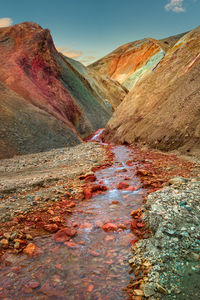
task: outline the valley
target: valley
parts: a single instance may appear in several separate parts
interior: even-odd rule
[[[75,300],[154,299],[199,299],[198,283],[199,279],[200,164],[199,129],[200,94],[199,75],[200,27],[185,33],[159,40],[147,38],[123,45],[99,60],[86,67],[79,62],[57,51],[49,30],[31,22],[26,22],[0,29],[0,52],[1,56],[0,73],[0,272],[0,299],[70,299]]]

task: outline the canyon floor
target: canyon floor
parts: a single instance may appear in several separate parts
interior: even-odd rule
[[[199,196],[200,176],[200,165],[198,160],[186,160],[175,155],[141,149],[136,147],[101,143],[98,132],[89,141],[72,148],[63,148],[41,153],[19,156],[9,159],[1,160],[0,175],[0,210],[1,214],[0,245],[1,260],[0,269],[0,299],[108,299],[199,299],[198,283],[199,279],[199,236],[198,229],[200,218]]]

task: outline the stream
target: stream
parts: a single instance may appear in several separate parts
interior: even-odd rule
[[[67,217],[66,222],[67,226],[75,226],[78,234],[70,241],[63,243],[58,243],[53,239],[51,235],[40,236],[33,239],[33,243],[41,249],[41,253],[36,257],[30,258],[25,254],[16,255],[10,254],[10,265],[1,267],[0,272],[0,291],[2,288],[7,290],[7,298],[2,299],[57,299],[78,300],[97,299],[95,300],[129,299],[128,294],[123,290],[134,276],[133,274],[129,274],[130,268],[128,262],[128,257],[131,250],[131,242],[135,237],[130,228],[131,220],[131,211],[140,208],[142,204],[142,200],[146,193],[145,189],[140,188],[141,185],[138,177],[135,175],[138,162],[136,161],[130,164],[126,164],[134,155],[133,150],[127,146],[117,145],[111,147],[114,155],[112,167],[103,168],[96,171],[95,175],[97,179],[95,183],[104,184],[108,190],[100,194],[94,195],[91,199],[80,201],[73,210],[73,214]],[[113,231],[103,231],[102,226],[108,222],[117,226],[117,230]],[[126,182],[131,188],[118,189],[117,186],[121,182]],[[98,142],[101,131],[100,131],[90,140]]]

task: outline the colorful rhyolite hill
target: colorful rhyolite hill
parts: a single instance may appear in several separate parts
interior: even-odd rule
[[[140,80],[129,93],[118,107],[108,124],[104,133],[104,140],[131,144],[136,142],[142,144],[146,144],[162,150],[169,150],[178,149],[182,152],[190,152],[197,153],[200,148],[200,27],[182,36],[175,45],[167,51],[165,56],[156,67],[145,77]]]
[[[152,38],[147,38],[126,44],[118,48],[101,59],[90,65],[89,67],[91,70],[95,70],[116,80],[129,90],[133,88],[137,81],[149,74],[157,65],[162,59],[165,55],[166,51],[175,44],[182,35],[178,35],[171,37],[167,38],[160,41]]]
[[[0,84],[0,157],[9,157],[15,154],[20,154],[43,151],[47,150],[53,147],[70,146],[81,142],[81,139],[89,135],[98,128],[103,128],[111,116],[112,110],[107,103],[112,103],[112,95],[119,96],[118,105],[126,94],[126,90],[121,87],[120,84],[112,82],[109,78],[104,89],[98,88],[98,93],[88,78],[81,74],[64,56],[57,52],[50,34],[49,30],[45,29],[34,23],[27,22],[16,25],[10,27],[0,28]],[[32,148],[33,140],[36,142]]]

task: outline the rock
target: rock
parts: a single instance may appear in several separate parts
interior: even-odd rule
[[[116,231],[118,229],[117,225],[116,225],[113,223],[107,223],[103,225],[102,228],[103,230],[108,232],[109,231]]]
[[[9,244],[9,241],[6,239],[2,239],[0,242],[1,247],[6,248],[8,248]]]
[[[156,286],[157,290],[162,293],[167,295],[168,294],[166,289],[164,287],[157,283]]]
[[[3,236],[8,240],[9,240],[11,236],[10,233],[4,233]]]
[[[153,285],[149,284],[145,284],[143,287],[143,289],[145,297],[149,297],[154,295],[155,293],[155,291]]]
[[[76,206],[75,202],[71,202],[68,204],[67,205],[68,208],[72,208]]]
[[[135,259],[133,258],[131,260],[130,258],[128,262],[130,263],[128,264],[132,264],[135,263]]]
[[[182,184],[186,182],[186,179],[182,177],[175,177],[173,178],[172,178],[167,182],[172,185],[177,185]]]
[[[14,249],[19,249],[20,247],[20,243],[19,242],[15,242],[14,247]]]
[[[55,217],[53,217],[49,219],[49,222],[54,223],[62,223],[62,220],[57,216]]]
[[[33,243],[29,243],[23,250],[24,253],[31,257],[34,257],[41,253],[41,250]]]
[[[92,189],[89,187],[85,187],[83,192],[84,194],[85,199],[90,199],[92,196]]]
[[[100,253],[99,253],[95,251],[91,251],[93,250],[89,251],[89,252],[92,256],[96,257],[100,256]]]
[[[125,224],[119,224],[118,227],[119,228],[124,230],[127,229],[127,228]]]
[[[26,239],[28,240],[32,240],[33,238],[30,234],[26,234]]]
[[[117,184],[117,188],[121,190],[121,189],[125,189],[129,187],[129,184],[125,182],[120,182]]]
[[[39,287],[40,285],[41,284],[37,281],[30,281],[29,283],[29,287],[33,289],[35,289]]]
[[[139,296],[144,296],[144,292],[142,290],[136,289],[133,291],[134,295]]]
[[[64,228],[60,230],[53,236],[53,239],[57,242],[64,242],[68,241],[77,234],[77,231],[73,229],[68,228]]]
[[[52,233],[54,233],[58,231],[59,227],[58,228],[57,224],[46,224],[45,226],[44,224],[44,229],[49,232]]]

